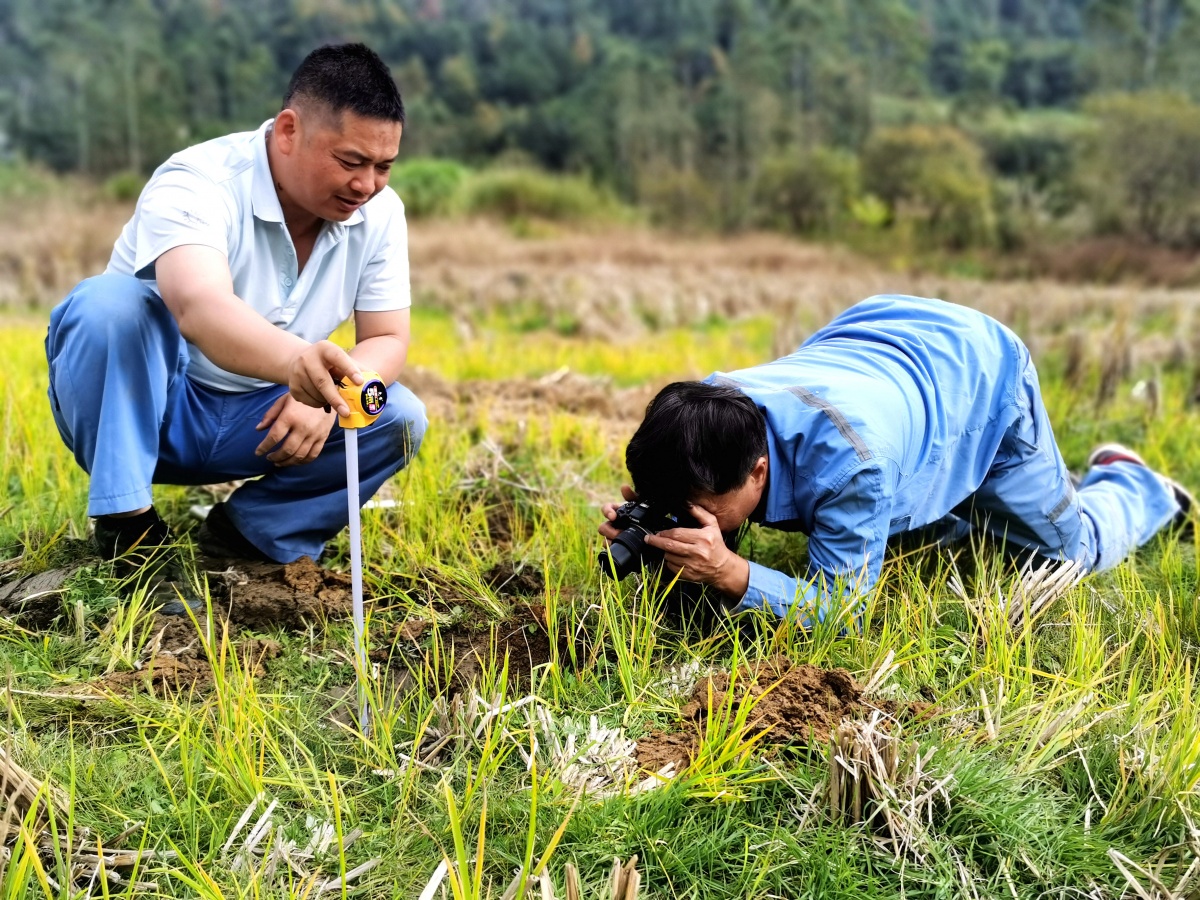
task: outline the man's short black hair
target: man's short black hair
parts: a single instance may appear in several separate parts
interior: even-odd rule
[[[323,104],[335,115],[349,111],[366,118],[404,124],[405,113],[401,94],[387,66],[377,54],[361,42],[320,47],[308,54],[295,71],[284,96],[283,108],[307,100]]]
[[[679,511],[699,493],[722,494],[743,486],[758,459],[767,453],[765,418],[753,400],[736,388],[697,382],[676,382],[664,387],[648,405],[644,419],[626,449],[626,463],[640,499]]]

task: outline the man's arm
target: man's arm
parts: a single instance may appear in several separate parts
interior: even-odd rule
[[[781,618],[789,618],[807,627],[815,621],[824,621],[828,615],[842,613],[847,597],[863,599],[872,591],[879,577],[891,516],[891,498],[884,489],[881,470],[873,466],[862,469],[849,479],[846,485],[817,508],[808,544],[810,562],[806,579],[799,580],[755,563],[749,562],[749,584],[737,607],[738,611],[765,608]]]
[[[310,406],[319,407],[329,404],[345,414],[349,412],[336,389],[335,379],[359,376],[359,367],[345,352],[327,340],[312,344],[270,323],[235,295],[226,257],[216,249],[200,245],[183,245],[166,251],[156,260],[155,269],[159,292],[179,326],[181,334],[217,366],[233,373],[289,386],[293,397]]]
[[[290,395],[284,395],[267,411],[257,428],[268,431],[256,452],[280,466],[299,465],[315,460],[321,451],[333,425],[333,417],[294,402]],[[405,309],[384,312],[355,312],[356,345],[349,353],[364,369],[374,370],[389,384],[395,381],[404,364],[407,352],[409,328],[409,310]]]
[[[408,308],[377,312],[356,311],[354,317],[356,336],[356,345],[349,353],[363,368],[377,372],[386,385],[396,381],[406,362],[410,331],[410,312]]]
[[[808,576],[803,581],[744,559],[726,547],[716,519],[704,509],[691,505],[689,511],[701,527],[671,529],[645,537],[646,543],[663,551],[668,568],[690,581],[711,585],[736,602],[736,611],[763,609],[808,627],[832,613],[841,613],[846,595],[861,597],[869,593],[878,579],[890,521],[891,503],[880,468],[873,464],[856,472],[839,491],[823,502],[816,511],[808,545],[810,560]],[[607,522],[599,532],[611,540],[618,532]],[[610,505],[603,510],[610,521],[616,510]]]

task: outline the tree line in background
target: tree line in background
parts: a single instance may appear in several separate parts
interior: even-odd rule
[[[883,234],[932,248],[1016,247],[1051,236],[1122,234],[1165,246],[1200,247],[1200,55],[1200,0],[5,0],[0,6],[0,155],[103,178],[122,171],[143,175],[176,149],[228,131],[252,128],[276,111],[289,73],[310,48],[329,41],[364,40],[391,65],[410,109],[402,157],[454,160],[467,167],[534,168],[579,176],[669,226],[731,229],[761,225],[806,234]],[[412,211],[435,210],[461,180],[459,166],[420,163],[401,175]],[[513,176],[504,190],[534,189],[537,178]]]

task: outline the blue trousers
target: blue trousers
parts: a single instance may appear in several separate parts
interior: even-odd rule
[[[90,477],[88,515],[95,516],[126,512],[152,504],[152,483],[192,485],[253,478],[234,493],[226,505],[230,519],[254,546],[280,563],[319,555],[325,543],[348,524],[344,431],[334,426],[317,460],[304,465],[280,468],[254,451],[265,435],[254,427],[287,387],[277,386],[242,393],[220,392],[188,379],[189,350],[163,300],[139,280],[128,276],[106,274],[83,281],[52,313],[46,342],[51,410],[63,440]],[[424,406],[406,387],[391,384],[386,406],[375,423],[359,432],[361,499],[369,499],[388,478],[404,467],[419,449],[427,424]]]
[[[1135,549],[1147,543],[1180,512],[1171,488],[1150,468],[1129,461],[1091,467],[1076,486],[1058,449],[1042,398],[1038,376],[1026,349],[1021,348],[1023,368],[1020,378],[1024,414],[1008,431],[983,483],[967,502],[955,510],[1014,547],[1030,549],[1052,559],[1075,560],[1088,572],[1100,572],[1116,566]]]

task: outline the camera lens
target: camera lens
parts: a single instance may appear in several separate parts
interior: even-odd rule
[[[615,538],[607,549],[600,551],[599,560],[602,573],[611,575],[618,581],[639,569],[639,561],[646,549],[643,532],[635,527],[624,530]]]

